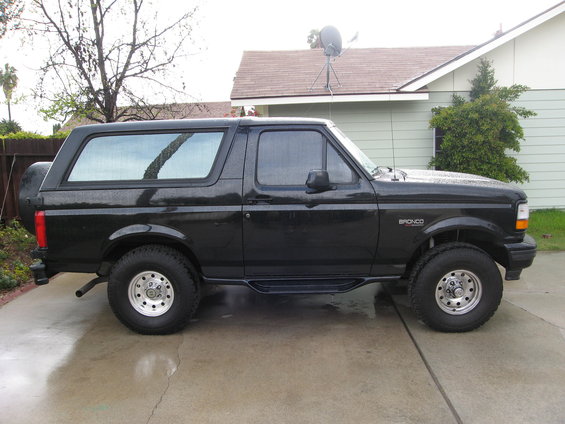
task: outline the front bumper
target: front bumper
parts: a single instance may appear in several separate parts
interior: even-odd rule
[[[518,280],[523,269],[528,267],[532,264],[537,252],[537,245],[534,239],[530,235],[525,235],[524,240],[519,243],[506,244],[505,247],[508,259],[507,262],[505,280]]]

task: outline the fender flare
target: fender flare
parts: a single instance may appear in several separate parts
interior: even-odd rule
[[[505,234],[502,228],[490,221],[475,217],[454,217],[435,222],[424,228],[414,239],[414,247],[413,251],[425,241],[436,235],[447,231],[460,230],[477,230],[490,235],[495,239],[502,240]]]
[[[173,228],[161,225],[151,224],[134,224],[119,229],[110,235],[103,245],[102,250],[103,257],[105,257],[118,245],[125,240],[142,236],[146,237],[148,236],[158,238],[167,239],[174,242],[180,243],[190,250],[192,250],[191,246],[194,242],[188,236]]]

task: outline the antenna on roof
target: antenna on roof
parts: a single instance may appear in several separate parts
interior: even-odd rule
[[[320,71],[310,89],[311,92],[318,79],[324,70],[326,70],[326,82],[325,89],[331,92],[330,77],[330,69],[337,80],[339,86],[341,86],[339,79],[330,61],[332,57],[338,57],[342,52],[342,40],[339,31],[334,26],[325,26],[320,32],[320,39],[323,50],[326,57],[326,62],[324,66]]]
[[[348,46],[344,49],[342,51],[339,56],[341,56],[345,54],[351,47],[354,42],[357,41],[359,34],[358,30],[353,37],[348,41]]]

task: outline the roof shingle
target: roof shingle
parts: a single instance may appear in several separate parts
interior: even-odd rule
[[[466,52],[474,46],[447,46],[441,47],[390,48],[374,48],[350,49],[342,56],[332,60],[331,63],[340,81],[340,86],[332,73],[329,78],[333,94],[342,95],[376,94],[393,92],[405,83]],[[312,87],[316,77],[323,68],[326,59],[321,49],[277,51],[244,51],[231,94],[231,100],[255,98],[327,95],[325,70]]]
[[[165,105],[149,105],[142,110],[143,119],[161,120],[174,119],[188,119],[217,118],[224,117],[230,114],[232,107],[230,102],[201,102],[199,103],[184,103]],[[60,130],[64,131],[68,131],[80,126],[99,123],[87,117],[70,117]],[[118,120],[124,122],[124,118]]]

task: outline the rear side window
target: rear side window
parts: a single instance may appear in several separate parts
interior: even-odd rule
[[[178,133],[112,135],[92,138],[82,151],[69,176],[68,181],[74,182],[137,180],[186,179],[203,179],[209,175],[218,152],[224,132],[184,132]]]

